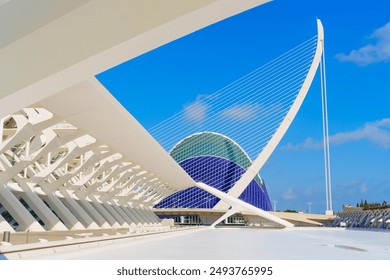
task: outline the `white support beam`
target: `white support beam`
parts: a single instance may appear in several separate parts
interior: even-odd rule
[[[82,230],[86,228],[82,225],[82,224],[62,202],[55,194],[51,193],[50,193],[46,196],[45,200],[47,204],[51,207],[61,219],[67,228],[71,230]]]
[[[138,213],[138,214],[145,222],[147,224],[152,225],[154,223],[152,219],[148,216],[141,207],[133,209]]]
[[[254,206],[241,200],[234,197],[226,193],[200,182],[195,184],[200,188],[221,199],[235,210],[230,212],[230,216],[238,211],[248,211],[268,220],[285,227],[293,227],[294,225],[269,213]]]
[[[122,217],[110,203],[106,202],[105,203],[101,203],[101,204],[119,224],[122,227],[129,227],[129,225],[126,220]]]
[[[128,213],[125,212],[115,201],[111,200],[110,203],[112,208],[114,208],[117,213],[125,220],[127,224],[131,226],[135,226],[135,224],[134,222],[128,214]]]
[[[8,188],[2,184],[0,184],[0,202],[7,210],[19,224],[18,230],[25,231],[29,230],[32,231],[46,231],[35,219]]]
[[[98,225],[90,215],[76,202],[74,198],[71,197],[67,190],[60,190],[60,192],[64,197],[62,201],[69,211],[76,217],[78,221],[80,221],[85,228],[90,229],[96,229],[100,228]],[[101,225],[102,226],[104,227],[104,220]]]
[[[40,16],[25,17],[20,9],[28,5],[22,1],[12,1],[0,8],[0,16],[3,20],[0,32],[0,115],[1,120],[0,143],[0,202],[19,224],[19,230],[45,230],[19,201],[16,192],[21,191],[20,195],[45,224],[45,228],[49,230],[108,228],[138,224],[155,224],[158,220],[145,208],[166,194],[193,186],[195,182],[168,154],[157,142],[116,100],[94,77],[101,72],[183,36],[216,22],[264,3],[269,0],[198,0],[136,1],[120,0],[116,1],[90,0],[60,1],[58,10],[46,9],[44,0],[35,0],[34,5]],[[7,128],[8,138],[2,141],[4,118],[12,118],[16,126]],[[123,184],[116,178],[116,170],[128,170]],[[138,175],[127,182],[128,176],[139,171],[125,165],[129,163],[141,166]],[[110,187],[108,195],[103,195],[101,188]],[[116,158],[110,158],[111,154],[121,155]],[[49,208],[41,199],[45,198]]]
[[[104,219],[106,221],[114,228],[118,228],[121,227],[120,222],[115,219],[106,209],[101,203],[101,202],[96,199],[96,197],[92,196],[90,196],[91,204],[96,210]]]
[[[93,219],[99,227],[103,228],[103,229],[107,228],[111,228],[112,224],[108,223],[110,222],[106,220],[91,204],[91,202],[85,199],[80,199],[79,201],[80,205],[83,209],[89,216],[93,218]]]
[[[132,207],[129,205],[123,205],[121,206],[122,208],[131,219],[134,224],[138,225],[142,225],[142,223],[139,218],[135,215],[134,214],[132,210]]]
[[[31,191],[25,191],[20,195],[38,216],[45,224],[44,228],[47,230],[58,231],[63,230],[67,230],[66,226],[62,223],[44,203],[38,196],[37,194]]]
[[[14,232],[14,230],[12,226],[0,215],[0,233],[7,231],[12,232]]]
[[[138,213],[137,208],[133,205],[131,205],[130,208],[127,209],[136,217],[140,224],[144,225],[148,225],[148,221],[142,216]]]

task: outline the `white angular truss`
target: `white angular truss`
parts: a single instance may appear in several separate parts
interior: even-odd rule
[[[0,232],[17,230],[28,231],[111,228],[158,224],[159,220],[151,210],[151,206],[170,194],[196,184],[150,135],[112,96],[94,77],[101,72],[183,36],[238,13],[268,2],[263,0],[234,1],[230,0],[180,1],[156,2],[152,5],[146,1],[118,1],[113,4],[109,1],[92,0],[67,2],[63,1],[57,13],[42,17],[39,13],[52,11],[46,7],[47,1],[36,0],[35,7],[37,13],[28,18],[32,21],[27,23],[20,1],[12,1],[1,6],[0,15],[4,16],[4,30],[11,30],[17,21],[20,28],[11,36],[6,32],[0,41],[0,128]],[[104,22],[101,15],[106,15]]]
[[[360,228],[383,229],[390,229],[390,213],[389,209],[380,209],[376,210],[372,210],[351,212],[343,212],[338,214],[338,216],[333,223],[332,226],[337,227],[341,226],[351,228]]]
[[[151,173],[143,169],[139,164],[125,160],[123,156],[72,125],[60,119],[44,108],[25,108],[1,120],[0,167],[0,202],[4,213],[5,209],[17,224],[14,228],[20,230],[58,230],[115,227],[127,227],[131,225],[158,223],[158,219],[150,210],[150,206],[172,190]],[[0,221],[0,230],[12,230],[2,217]]]

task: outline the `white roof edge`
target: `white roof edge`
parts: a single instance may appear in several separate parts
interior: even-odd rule
[[[90,21],[97,23],[101,20],[98,12],[119,13],[126,22],[127,17],[123,15],[134,2],[125,0],[115,2],[115,6],[111,1],[91,0],[85,4],[6,46],[0,49],[0,75],[3,81],[0,85],[0,119],[29,106],[41,105],[58,117],[74,125],[87,134],[120,153],[131,162],[136,162],[174,188],[181,189],[194,185],[193,181],[131,114],[127,112],[101,84],[93,77],[99,73],[181,37],[229,17],[265,3],[270,0],[248,0],[244,1],[228,0],[189,0],[185,2],[170,0],[174,3],[184,6],[192,4],[193,10],[181,10],[166,20],[136,35],[126,34],[126,28],[120,30],[120,41],[113,41],[110,46],[105,43],[114,38],[106,37],[104,31],[113,32],[119,18],[109,17],[105,23],[110,31],[85,29],[83,23]],[[98,49],[89,50],[97,45],[93,43],[97,40],[102,44]],[[77,32],[79,37],[71,38],[72,32]],[[160,13],[169,13],[170,9],[166,9]],[[147,7],[146,1],[141,1],[142,5]],[[146,15],[146,19],[154,19]],[[76,48],[69,48],[73,44]]]
[[[161,20],[157,25],[150,28],[146,25],[134,33],[128,31],[135,23],[123,13],[132,9],[133,1],[116,1],[114,6],[111,1],[91,0],[86,4],[8,45],[0,49],[0,75],[3,81],[0,85],[0,118],[48,97],[53,94],[86,80],[106,70],[202,28],[267,2],[270,0],[248,0],[244,1],[226,0],[202,0],[203,5],[197,0],[186,0],[185,4],[171,0],[178,6],[178,12],[170,14],[168,9],[159,12],[159,17],[163,17],[165,12],[168,19]],[[107,14],[102,28],[99,13]],[[120,29],[118,25],[118,20],[122,20],[125,27]],[[182,8],[192,3],[193,10]],[[122,15],[119,19],[114,17],[115,13]],[[144,18],[152,18],[145,13]],[[142,1],[143,7],[148,2]],[[85,27],[84,21],[90,24]],[[67,38],[64,34],[73,35]],[[144,11],[150,11],[144,7]]]

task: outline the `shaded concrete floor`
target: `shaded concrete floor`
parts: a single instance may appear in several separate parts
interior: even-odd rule
[[[74,259],[78,260],[85,259],[92,260],[96,259],[127,260],[133,259],[142,260],[171,259],[198,260],[211,259],[215,260],[232,259],[254,259],[287,260],[294,259],[298,260],[311,259],[317,260],[326,259],[347,259],[351,260],[362,259],[390,259],[390,232],[357,231],[341,229],[316,228],[272,229],[230,228],[209,229],[205,228],[181,232],[167,233],[151,236],[146,236],[125,240],[115,243],[49,255],[32,256],[28,259],[41,259],[45,260],[56,259]]]

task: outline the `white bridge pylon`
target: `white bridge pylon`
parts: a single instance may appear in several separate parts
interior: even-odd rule
[[[173,157],[197,182],[206,182],[210,172],[221,170],[226,170],[222,161],[201,167],[195,164],[191,165],[185,162],[188,158],[197,157],[220,157],[233,162],[243,169],[244,173],[241,177],[231,176],[223,180],[216,180],[210,185],[217,189],[222,190],[234,198],[240,197],[254,179],[262,185],[259,172],[282,139],[298,112],[310,88],[320,64],[323,53],[324,30],[320,20],[317,20],[317,35],[309,39],[231,83],[212,93],[199,96],[181,111],[160,123],[150,129],[151,134],[157,139],[162,146],[171,151]],[[184,192],[177,195],[177,203],[189,208],[201,207],[203,201],[210,201],[210,195],[203,192]],[[221,135],[238,146],[241,152],[233,152],[229,146],[216,143],[211,136],[197,137],[202,134],[207,135]],[[212,209],[225,211],[229,210],[231,205],[221,198]],[[157,207],[170,207],[168,202]],[[266,209],[270,207],[256,205],[260,208]],[[183,144],[179,152],[175,149]],[[263,192],[267,190],[261,187]]]
[[[236,199],[242,194],[245,189],[259,172],[273,152],[285,134],[298,112],[306,96],[314,78],[317,70],[320,64],[323,52],[324,33],[323,26],[320,20],[317,18],[317,25],[318,33],[316,51],[312,63],[305,80],[296,98],[287,114],[277,130],[252,164],[247,170],[228,192],[228,197]],[[238,213],[232,209],[237,209],[237,207],[233,207],[234,203],[233,201],[228,202],[228,199],[221,199],[213,209],[228,210],[231,206],[231,210],[223,217],[224,219],[236,213]],[[259,215],[270,220],[269,214],[264,211],[256,213]],[[197,184],[198,187],[202,186],[202,189],[210,192],[209,188],[204,188],[204,185]],[[274,221],[285,226],[281,221]],[[216,222],[218,222],[222,222],[222,218]]]
[[[234,214],[239,212],[246,211],[255,214],[268,220],[276,223],[282,226],[290,228],[294,226],[293,224],[275,216],[263,210],[256,207],[237,198],[231,196],[224,192],[200,182],[197,182],[196,186],[212,194],[231,206],[231,209],[228,210],[226,214],[221,217],[215,222],[211,226],[213,229],[218,224],[227,218]]]

